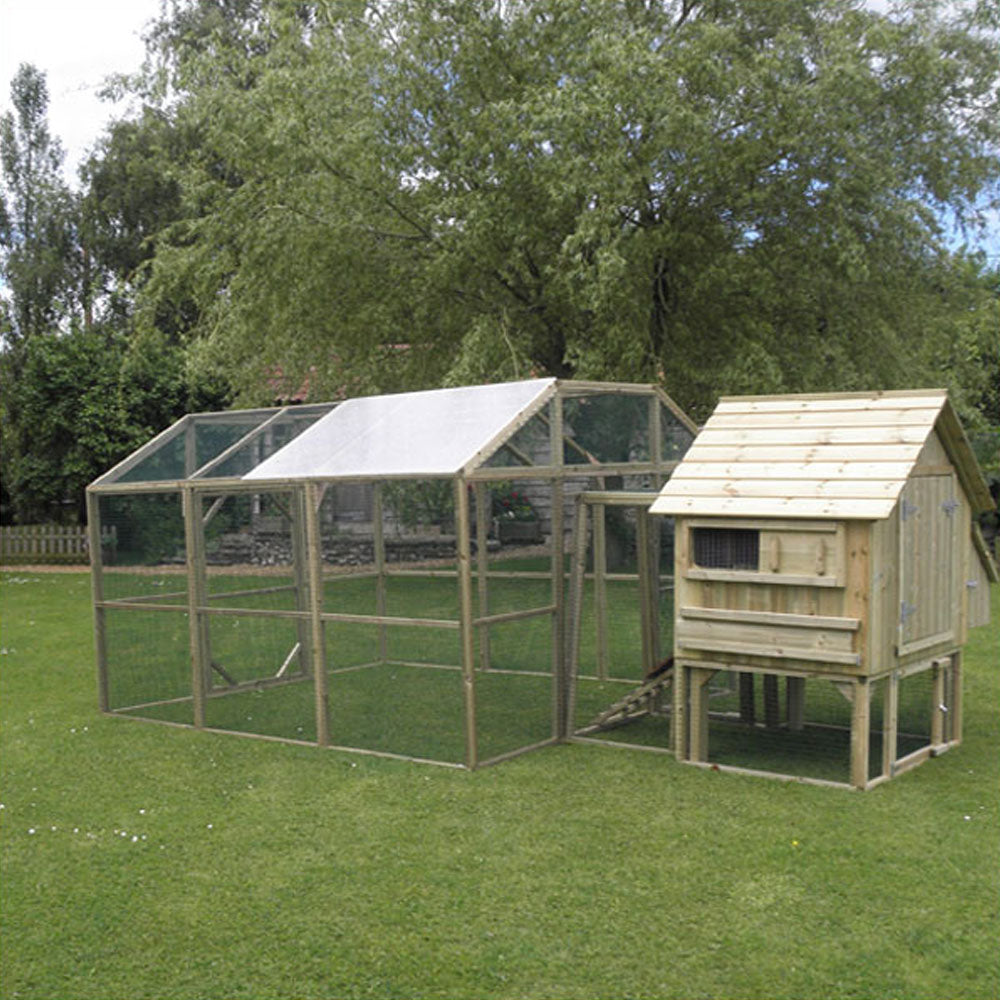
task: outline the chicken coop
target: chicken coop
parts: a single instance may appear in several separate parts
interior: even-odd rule
[[[561,739],[567,734],[566,563],[575,511],[586,493],[658,492],[693,441],[697,428],[658,386],[536,379],[510,383],[358,398],[340,402],[186,416],[90,485],[87,492],[100,708],[121,717],[473,768]],[[601,586],[621,587],[628,642],[613,652],[641,677],[649,650],[638,641],[654,631],[625,593],[640,589],[639,559],[647,542],[635,517],[621,517],[612,527],[602,559]],[[607,637],[610,611],[604,604],[587,628]]]
[[[678,759],[718,769],[733,768],[869,788],[959,744],[962,734],[962,649],[969,627],[988,623],[988,582],[997,580],[997,569],[981,538],[974,515],[993,508],[991,496],[945,390],[856,394],[723,398],[650,510],[675,521],[674,673],[670,709],[671,740]]]

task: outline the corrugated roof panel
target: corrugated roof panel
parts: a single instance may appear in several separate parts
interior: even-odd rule
[[[311,478],[449,475],[458,472],[524,411],[537,402],[555,384],[555,378],[447,389],[350,399],[242,478],[249,480]]]

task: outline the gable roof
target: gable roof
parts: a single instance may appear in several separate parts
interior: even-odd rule
[[[441,389],[348,399],[243,477],[247,480],[341,477],[409,476],[456,474],[501,437],[526,411],[539,407],[551,396],[556,379],[550,378],[480,386]]]
[[[651,507],[652,513],[764,517],[880,519],[889,516],[931,433],[936,429],[975,513],[992,508],[992,499],[945,389],[756,397],[724,397]]]

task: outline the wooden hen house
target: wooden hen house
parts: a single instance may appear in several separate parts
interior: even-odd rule
[[[723,398],[650,510],[675,518],[674,744],[679,759],[713,766],[713,741],[753,740],[755,736],[835,729],[817,706],[839,702],[844,714],[841,739],[848,785],[867,789],[959,743],[962,729],[962,649],[969,626],[988,623],[988,585],[998,574],[979,532],[974,515],[994,505],[946,390],[924,390],[850,394]],[[713,712],[713,696],[727,686],[731,696],[728,713]],[[824,702],[811,694],[820,687],[833,694]]]

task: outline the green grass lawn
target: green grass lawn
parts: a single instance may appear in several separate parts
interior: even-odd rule
[[[14,571],[0,574],[0,769],[0,996],[13,998],[390,997],[997,997],[1000,968],[995,948],[1000,931],[1000,675],[997,625],[973,632],[966,658],[966,732],[963,746],[867,794],[776,782],[685,767],[666,756],[579,745],[549,748],[475,774],[152,725],[98,715],[87,575]],[[994,622],[1000,621],[1000,590],[993,588]]]

